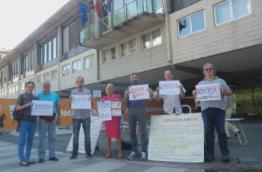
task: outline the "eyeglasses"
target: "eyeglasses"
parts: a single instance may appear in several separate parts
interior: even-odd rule
[[[214,69],[212,68],[205,68],[205,71],[212,71]]]

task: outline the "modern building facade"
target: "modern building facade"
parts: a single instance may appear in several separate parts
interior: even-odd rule
[[[41,83],[45,80],[50,80],[54,91],[59,91],[61,95],[66,97],[75,84],[74,81],[77,75],[84,75],[88,87],[95,89],[102,89],[105,83],[111,82],[116,85],[117,91],[122,92],[128,84],[128,75],[133,72],[139,73],[141,81],[148,83],[154,88],[158,85],[158,81],[163,79],[163,71],[170,68],[177,79],[181,80],[188,91],[188,96],[202,75],[202,65],[206,62],[214,63],[220,76],[226,79],[237,93],[243,88],[250,96],[250,108],[247,113],[262,114],[262,110],[257,97],[262,81],[262,60],[261,56],[262,42],[262,1],[258,0],[117,0],[106,0],[101,4],[94,4],[94,0],[83,0],[82,3],[88,6],[85,15],[86,19],[83,23],[76,0],[71,0],[20,44],[5,58],[0,61],[1,78],[0,97],[16,97],[24,88],[24,83],[29,80],[36,81],[37,91],[41,90]]]

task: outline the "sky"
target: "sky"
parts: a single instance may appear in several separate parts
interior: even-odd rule
[[[30,34],[40,26],[40,25],[65,4],[70,0],[0,0],[0,49],[4,48],[8,49],[12,49],[22,41]]]

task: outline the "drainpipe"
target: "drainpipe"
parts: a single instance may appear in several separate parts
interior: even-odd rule
[[[170,22],[169,11],[171,2],[169,1],[171,0],[163,0],[164,4],[164,10],[165,20],[164,18],[165,22],[165,34],[166,38],[167,50],[167,59],[171,66],[173,62],[173,54],[171,40]]]

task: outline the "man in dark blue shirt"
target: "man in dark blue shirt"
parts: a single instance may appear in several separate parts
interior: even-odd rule
[[[141,133],[141,148],[142,146],[141,155],[141,160],[146,160],[147,139],[146,122],[146,117],[145,104],[145,100],[129,100],[129,90],[126,90],[124,99],[126,104],[126,106],[128,109],[128,121],[130,130],[130,134],[132,149],[132,151],[128,158],[129,160],[133,160],[138,153],[137,146],[136,127],[138,121],[138,123]],[[131,85],[129,86],[138,85],[138,81],[139,79],[137,74],[136,73],[132,73],[129,78],[131,83]]]

